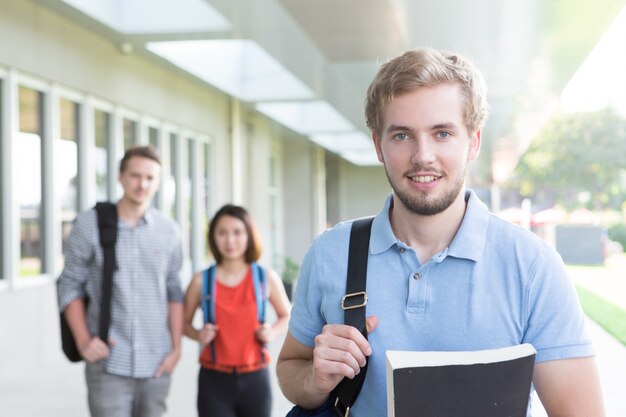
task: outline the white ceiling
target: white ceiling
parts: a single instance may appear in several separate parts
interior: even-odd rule
[[[150,28],[143,31],[125,30],[113,21],[103,21],[89,14],[84,5],[100,2],[93,0],[39,0],[92,28],[98,22],[100,32],[118,42],[122,40],[138,48],[147,48],[183,69],[260,109],[279,108],[281,99],[292,100],[285,91],[275,97],[267,96],[274,88],[263,90],[264,97],[248,86],[255,84],[248,71],[238,70],[247,84],[248,95],[237,93],[242,86],[224,87],[203,72],[201,57],[191,65],[171,58],[181,54],[182,44],[164,45],[164,41],[203,40],[240,40],[258,56],[266,55],[269,59],[265,65],[285,72],[275,77],[285,77],[308,94],[306,98],[340,114],[352,132],[343,125],[341,133],[324,132],[323,140],[318,137],[317,142],[355,163],[370,164],[376,159],[354,156],[367,154],[367,133],[362,116],[365,91],[380,64],[409,48],[428,46],[460,52],[473,58],[486,75],[491,112],[483,136],[483,163],[475,174],[488,183],[492,178],[494,166],[500,171],[498,177],[505,177],[539,126],[555,107],[559,94],[611,21],[624,6],[626,0],[443,0],[436,1],[412,0],[178,0],[174,2],[158,0],[163,7],[174,4],[176,8],[168,11],[171,21],[190,22],[188,26],[177,24],[175,30],[164,24],[161,29],[145,23],[147,15],[154,24],[155,6],[143,15],[132,6],[132,17],[139,20],[131,27]],[[118,11],[129,8],[124,4],[142,5],[140,0],[99,0],[103,4],[115,3]],[[300,114],[315,106],[303,102],[303,109],[289,111]],[[117,20],[131,26],[128,16]],[[157,42],[166,53],[160,53],[152,42]],[[346,143],[328,146],[343,139]],[[186,18],[185,10],[195,10]],[[269,114],[280,123],[289,124]]]

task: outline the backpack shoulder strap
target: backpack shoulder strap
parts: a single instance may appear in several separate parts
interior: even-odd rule
[[[99,240],[102,247],[108,247],[116,244],[117,237],[117,229],[118,217],[116,204],[109,202],[98,202],[95,207],[98,216]]]
[[[213,265],[203,271],[202,292],[201,304],[203,313],[204,323],[215,323],[215,306],[214,302],[215,292],[215,273],[216,267],[214,263]]]
[[[216,285],[216,265],[212,264],[211,266],[203,271],[201,302],[204,323],[215,323],[215,307]],[[215,343],[212,341],[209,345],[212,361],[215,362],[217,357],[216,352]]]
[[[112,283],[113,274],[116,268],[116,261],[115,246],[117,238],[117,227],[118,219],[117,208],[115,204],[108,202],[98,202],[95,207],[98,219],[99,240],[102,247],[104,260],[103,264],[101,293],[102,297],[101,302],[99,330],[99,335],[100,339],[107,343],[110,323],[111,311]]]
[[[255,296],[257,307],[257,314],[259,322],[263,324],[265,321],[268,292],[266,276],[265,270],[259,265],[254,261],[251,266],[253,278]]]
[[[355,327],[367,338],[365,319],[367,299],[366,288],[368,255],[371,230],[373,217],[359,219],[354,221],[351,229],[346,287],[346,294],[342,300],[341,306],[344,311],[344,323]],[[335,411],[341,416],[347,416],[350,409],[357,399],[365,379],[369,359],[353,379],[344,378],[337,386],[334,391],[334,403]]]

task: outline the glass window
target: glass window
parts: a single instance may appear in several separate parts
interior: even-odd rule
[[[158,136],[159,132],[157,128],[153,127],[149,127],[148,130],[148,136],[149,144],[150,144],[156,148],[160,148],[158,146]]]
[[[0,239],[4,236],[3,222],[4,216],[3,217],[4,197],[4,180],[1,168],[0,171]],[[3,109],[2,104],[3,100],[0,99],[0,150],[3,148],[4,138],[2,137],[3,127]],[[0,246],[0,282],[4,277],[4,256],[5,252]],[[4,84],[2,79],[0,77],[0,96],[1,99],[3,93]]]
[[[14,143],[14,159],[19,186],[15,187],[20,216],[20,276],[38,275],[42,273],[43,246],[42,241],[43,223],[41,206],[42,202],[42,160],[41,156],[42,148],[41,132],[42,104],[42,93],[32,89],[20,86],[19,91],[19,132]]]
[[[176,196],[177,186],[176,182],[177,156],[178,151],[177,146],[178,137],[174,134],[170,134],[169,149],[169,161],[163,161],[169,164],[168,176],[163,178],[164,205],[165,204],[164,212],[174,219],[176,219]]]
[[[187,164],[188,168],[184,186],[184,199],[187,212],[187,217],[188,221],[187,228],[187,232],[190,254],[193,255],[195,250],[192,229],[193,226],[197,226],[193,217],[192,205],[194,204],[193,199],[192,187],[194,175],[194,167],[193,158],[195,141],[192,139],[188,139],[187,144]],[[191,261],[196,261],[195,259]]]
[[[283,263],[278,252],[277,241],[278,243],[278,212],[279,208],[276,159],[274,155],[270,155],[269,164],[268,169],[269,167],[269,191],[270,229],[270,237],[269,235],[270,248],[272,256],[273,266],[277,268],[281,268]]]
[[[204,150],[203,173],[202,177],[203,181],[202,187],[203,197],[203,210],[204,216],[202,217],[203,221],[202,228],[202,241],[205,242],[204,259],[205,263],[210,261],[207,246],[208,223],[212,216],[211,209],[212,205],[211,200],[210,164],[210,145],[206,144],[203,146]]]
[[[158,144],[158,136],[159,132],[157,128],[152,127],[148,127],[148,136],[149,144],[153,146],[160,151]],[[162,192],[164,182],[162,178],[161,184],[160,182],[159,188],[156,192],[151,202],[152,206],[160,209],[162,207],[158,207],[158,203],[160,200],[160,195]],[[164,162],[165,161],[161,161],[162,167]]]
[[[127,119],[123,119],[123,128],[124,150],[125,150],[137,144],[138,140],[137,135],[137,122]]]
[[[95,110],[94,113],[95,161],[96,195],[97,201],[104,201],[108,200],[107,188],[108,178],[108,172],[109,144],[111,135],[110,128],[110,114],[100,110]]]
[[[62,234],[63,248],[71,229],[72,221],[76,216],[78,208],[78,122],[79,107],[78,104],[61,98],[60,103],[61,140],[59,147],[60,158],[55,167],[60,185],[62,217]]]

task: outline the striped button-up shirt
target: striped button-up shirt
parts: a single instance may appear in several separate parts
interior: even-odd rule
[[[118,223],[118,235],[116,243],[116,256],[117,268],[113,277],[111,309],[111,322],[108,336],[116,342],[111,348],[109,359],[100,362],[106,371],[113,374],[136,378],[153,377],[162,360],[171,352],[172,344],[168,318],[168,303],[181,303],[183,298],[179,274],[182,266],[182,247],[178,224],[151,207],[138,224],[133,228],[120,219]],[[91,300],[87,310],[87,325],[92,335],[98,335],[102,277],[103,253],[100,245],[96,210],[92,209],[78,215],[64,249],[65,266],[58,283],[59,306],[62,311],[74,299],[87,297]]]

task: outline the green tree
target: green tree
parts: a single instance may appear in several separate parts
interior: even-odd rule
[[[556,115],[545,127],[522,157],[511,178],[504,187],[508,189],[515,189],[524,197],[529,197],[542,205],[549,206],[558,203],[570,209],[583,206],[592,209],[609,208],[621,210],[626,199],[626,119],[615,112],[608,109],[596,112]]]

